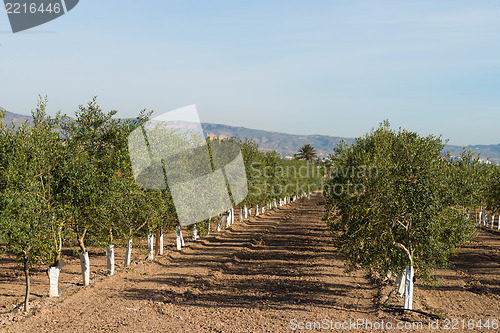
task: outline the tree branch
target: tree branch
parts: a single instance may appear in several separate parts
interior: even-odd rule
[[[396,243],[395,241],[394,246],[395,246],[402,249],[407,255],[409,259],[410,263],[410,266],[413,266],[413,260],[412,256],[410,252],[405,246],[400,243]]]

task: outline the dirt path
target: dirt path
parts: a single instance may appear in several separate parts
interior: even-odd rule
[[[170,251],[153,262],[140,262],[127,269],[120,270],[113,277],[97,277],[87,288],[75,287],[65,290],[60,298],[45,298],[32,303],[36,313],[26,318],[14,317],[15,322],[0,327],[12,332],[264,332],[308,331],[308,323],[321,322],[324,328],[343,324],[345,330],[335,329],[329,331],[345,331],[354,328],[346,325],[360,319],[374,323],[390,322],[395,332],[398,321],[409,326],[399,331],[438,331],[428,329],[428,317],[420,315],[402,315],[392,310],[383,310],[377,305],[381,300],[380,292],[390,289],[389,284],[377,284],[361,271],[348,275],[344,273],[344,264],[331,245],[329,233],[321,219],[324,207],[318,195],[311,200],[294,203],[283,208],[232,226],[230,230],[212,234],[197,242],[189,242],[181,252]],[[477,280],[473,272],[463,272],[459,270],[439,270],[444,283],[439,287],[426,287],[416,284],[415,307],[426,311],[440,311],[455,318],[500,318],[500,301],[496,277],[491,274],[487,289],[469,289],[466,281]],[[462,257],[458,256],[454,263],[458,267],[469,259],[465,248]],[[422,329],[411,330],[411,319],[424,322]],[[489,251],[498,250],[498,241],[493,239]],[[360,325],[356,332],[372,331],[368,326]]]

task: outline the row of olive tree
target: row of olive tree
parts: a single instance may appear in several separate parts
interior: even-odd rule
[[[257,144],[249,140],[244,141],[231,139],[239,144],[242,151],[248,180],[248,194],[246,198],[239,206],[262,206],[287,197],[297,197],[317,190],[321,190],[325,169],[304,160],[290,159],[286,159],[282,157],[274,151],[266,152],[259,151]]]
[[[116,112],[103,113],[94,98],[88,105],[79,107],[75,119],[59,114],[52,118],[45,114],[46,100],[41,100],[33,115],[33,127],[23,123],[19,126],[0,124],[0,144],[2,148],[0,154],[0,240],[5,251],[14,255],[19,263],[23,264],[26,280],[25,310],[29,309],[29,268],[41,263],[60,266],[62,245],[73,239],[77,242],[82,255],[86,255],[86,241],[94,245],[114,243],[113,235],[119,236],[117,240],[128,239],[135,235],[142,236],[156,227],[174,220],[165,217],[170,211],[171,202],[166,191],[143,190],[135,184],[128,160],[127,137],[130,132],[148,118],[144,111],[133,121],[124,121],[111,118]]]
[[[38,106],[32,113],[34,120],[33,126],[23,124],[19,126],[3,124],[4,113],[0,115],[0,218],[0,248],[16,256],[19,263],[23,265],[26,278],[25,311],[29,309],[29,268],[39,264],[50,265],[59,269],[63,245],[77,244],[80,254],[84,284],[88,283],[88,270],[86,275],[83,267],[88,264],[87,246],[107,246],[117,244],[128,244],[133,237],[143,237],[156,231],[172,229],[179,224],[171,195],[168,189],[158,190],[146,190],[137,185],[133,176],[128,149],[128,137],[131,132],[149,119],[150,113],[143,112],[134,120],[121,120],[113,118],[117,111],[103,112],[94,99],[85,106],[80,106],[73,119],[59,113],[54,117],[49,117],[45,112],[47,100],[40,99]],[[319,188],[321,176],[318,169],[304,161],[286,161],[274,152],[262,153],[254,142],[230,139],[240,145],[247,170],[249,194],[241,206],[262,205],[287,196],[297,196]]]
[[[349,146],[342,144],[337,147],[331,157],[333,167],[330,178],[324,192],[327,202],[326,220],[331,229],[335,244],[348,261],[349,269],[368,268],[385,276],[389,272],[397,273],[405,271],[412,275],[414,268],[417,275],[428,281],[433,277],[432,271],[438,266],[446,265],[450,256],[461,246],[468,243],[475,233],[475,226],[469,217],[469,211],[477,207],[483,199],[484,185],[487,175],[487,167],[469,152],[464,151],[460,158],[453,158],[444,151],[444,144],[440,138],[432,136],[422,137],[415,133],[404,130],[392,131],[387,121]],[[411,298],[405,300],[405,308],[411,309]]]

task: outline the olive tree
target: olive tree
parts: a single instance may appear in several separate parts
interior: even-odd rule
[[[2,125],[0,129],[0,139],[2,147],[0,173],[0,229],[3,240],[6,245],[5,250],[15,256],[18,263],[22,264],[25,276],[26,286],[24,310],[28,312],[29,306],[30,284],[30,268],[39,263],[44,263],[55,258],[60,251],[62,227],[59,220],[56,216],[58,211],[52,191],[53,172],[52,163],[59,159],[60,145],[59,136],[50,118],[46,117],[45,110],[46,101],[40,101],[37,109],[33,111],[34,125],[30,127],[24,124],[16,128],[12,127],[8,128]]]
[[[440,138],[432,136],[422,137],[415,133],[404,130],[394,131],[389,128],[389,122],[384,122],[379,128],[356,140],[352,146],[340,144],[331,156],[334,166],[324,193],[328,203],[325,218],[332,231],[335,244],[348,261],[348,269],[367,268],[385,275],[389,272],[402,272],[406,267],[429,282],[434,267],[446,265],[450,256],[461,246],[467,243],[475,233],[474,223],[469,219],[466,209],[474,206],[479,198],[480,182],[474,177],[478,164],[478,158],[474,159],[466,151],[458,161],[443,152],[444,144]],[[411,309],[411,297],[405,301],[405,308]],[[410,280],[410,288],[414,287]]]

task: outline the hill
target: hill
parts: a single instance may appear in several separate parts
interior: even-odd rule
[[[283,156],[292,156],[297,152],[299,148],[306,144],[311,144],[316,148],[319,157],[326,157],[332,153],[334,147],[343,140],[348,144],[354,143],[355,138],[350,138],[320,135],[297,135],[232,126],[219,124],[203,123],[202,126],[207,136],[220,138],[237,137],[243,139],[247,138],[256,142],[261,150],[266,151],[270,151],[275,150]],[[492,145],[468,145],[466,148],[478,153],[480,153],[481,158],[485,160],[488,159],[495,162],[500,163],[500,144],[494,144]],[[24,121],[28,121],[28,124],[32,124],[32,116],[15,114],[7,111],[4,122],[8,124],[13,122],[19,124]],[[448,145],[444,148],[450,151],[451,155],[458,156],[464,147],[453,145]]]
[[[4,122],[6,124],[15,123],[19,125],[20,124],[25,121],[27,121],[29,125],[32,125],[33,124],[33,120],[31,116],[23,115],[21,115],[14,113],[6,111]],[[0,107],[0,111],[2,108],[3,107]]]
[[[218,124],[203,123],[203,128],[206,135],[212,137],[226,138],[229,137],[238,137],[242,139],[246,138],[254,140],[259,146],[259,148],[265,151],[275,150],[283,156],[292,156],[297,152],[299,148],[308,143],[313,145],[316,149],[319,157],[327,157],[338,143],[343,140],[350,144],[354,142],[353,138],[336,137],[320,135],[297,135],[259,130],[242,127],[236,127]]]

